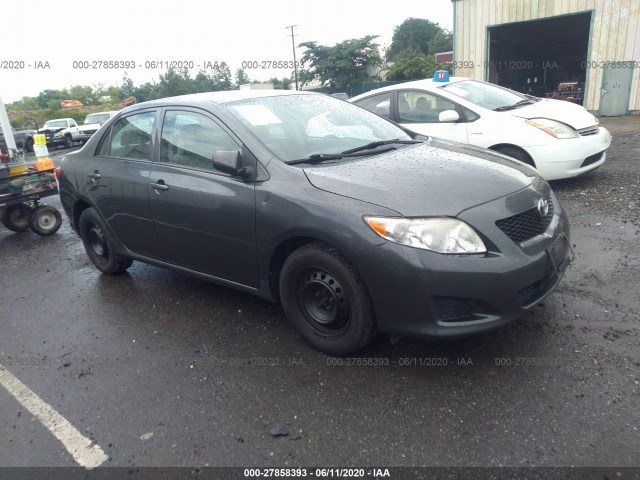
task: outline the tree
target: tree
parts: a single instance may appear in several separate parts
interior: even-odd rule
[[[165,73],[160,75],[160,79],[157,86],[159,98],[163,98],[192,93],[195,91],[195,87],[193,79],[190,76],[187,68],[178,71],[170,67]]]
[[[361,38],[346,40],[331,47],[318,44],[314,41],[302,43],[298,46],[306,49],[300,60],[303,68],[300,80],[303,85],[309,83],[313,80],[317,80],[332,90],[344,90],[358,82],[364,81],[370,78],[368,71],[369,67],[379,66],[382,61],[378,48],[380,46],[372,41],[378,36],[369,35]]]
[[[249,81],[251,81],[249,77],[242,68],[240,68],[236,70],[235,77],[235,89],[239,89],[240,85],[246,84],[251,82]]]
[[[428,50],[430,54],[435,55],[436,53],[452,51],[453,49],[453,36],[451,32],[442,28],[429,42],[428,46]]]
[[[218,65],[216,64],[213,69],[212,77],[213,77],[216,90],[231,90],[233,87],[233,77],[230,70],[229,66],[226,62],[222,62]]]
[[[387,52],[387,60],[394,61],[399,54],[406,50],[412,50],[420,52],[424,54],[434,53],[429,51],[429,43],[442,29],[438,24],[425,19],[409,17],[403,23],[395,27],[391,44]]]
[[[386,75],[387,80],[396,81],[402,81],[426,78],[432,77],[437,68],[433,55],[423,53],[415,49],[407,49],[397,55],[393,64],[389,69]]]
[[[131,96],[135,96],[136,92],[136,88],[132,80],[125,71],[125,73],[122,80],[122,84],[120,88],[121,95],[120,96],[120,100],[131,97]]]

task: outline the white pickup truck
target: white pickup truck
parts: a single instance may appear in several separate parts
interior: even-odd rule
[[[100,112],[94,113],[87,115],[83,124],[79,126],[79,131],[80,141],[85,142],[108,120],[119,111],[107,111],[105,112]]]
[[[37,130],[39,134],[45,134],[46,140],[48,146],[57,146],[62,145],[66,148],[69,148],[73,146],[73,142],[81,141],[81,139],[77,123],[73,118],[64,118],[60,119],[48,120],[41,129]]]

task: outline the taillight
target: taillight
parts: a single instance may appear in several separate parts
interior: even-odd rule
[[[55,171],[55,175],[58,180],[60,179],[61,173],[60,167],[56,167],[54,171]]]

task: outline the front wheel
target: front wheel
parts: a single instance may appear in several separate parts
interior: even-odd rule
[[[59,211],[54,207],[46,205],[41,205],[34,209],[31,215],[29,225],[33,232],[40,235],[45,236],[51,235],[58,231],[62,222],[62,217]]]
[[[102,220],[94,208],[88,208],[81,213],[79,220],[79,233],[84,245],[86,251],[93,264],[102,272],[109,275],[113,275],[123,272],[132,265],[132,260],[121,255],[117,251],[115,247],[115,242],[106,228]]]
[[[319,242],[306,245],[293,252],[285,261],[280,276],[280,298],[285,314],[292,325],[306,341],[319,350],[332,355],[347,355],[360,349],[372,340],[377,332],[371,302],[367,291],[355,268],[335,249]]]
[[[2,222],[7,229],[16,232],[22,232],[29,229],[30,220],[33,209],[32,207],[24,203],[16,204],[6,207],[2,215]]]
[[[502,146],[494,149],[498,152],[508,156],[516,159],[522,162],[535,168],[535,164],[534,162],[527,152],[517,147],[511,146]]]
[[[73,141],[71,136],[66,134],[64,142],[64,147],[67,148],[71,148],[73,145]]]

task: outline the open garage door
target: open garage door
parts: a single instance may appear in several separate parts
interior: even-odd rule
[[[541,97],[545,96],[566,99],[582,105],[586,75],[585,65],[587,58],[591,19],[591,12],[587,12],[538,20],[506,24],[489,28],[489,53],[486,67],[488,81],[525,93]],[[557,87],[562,83],[562,91],[557,92]]]

